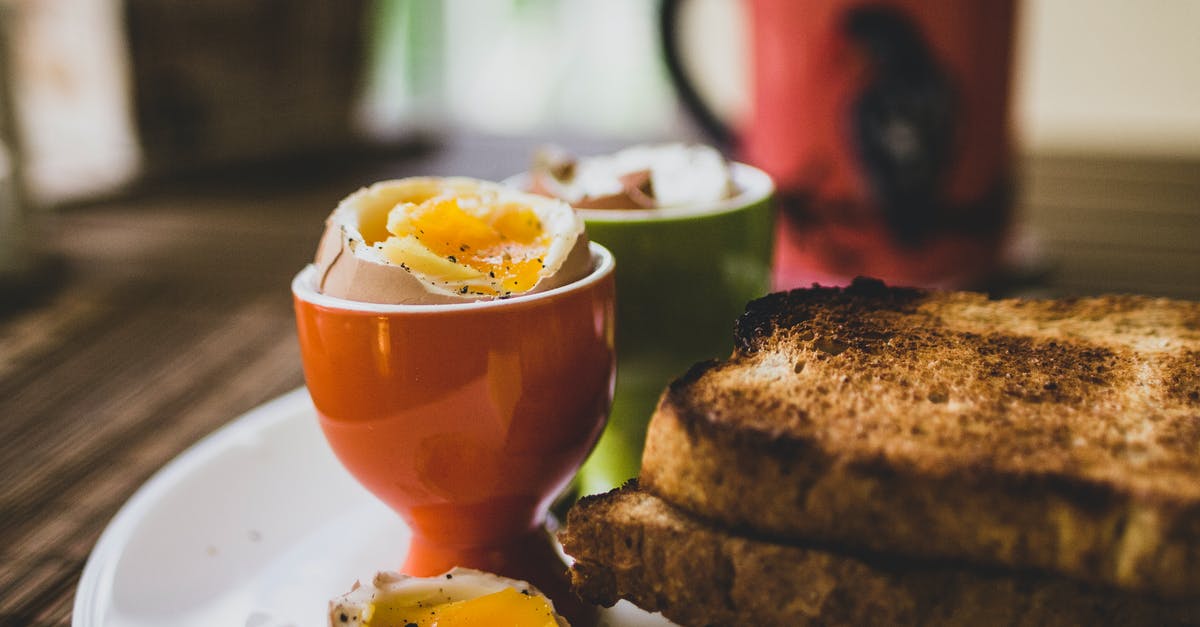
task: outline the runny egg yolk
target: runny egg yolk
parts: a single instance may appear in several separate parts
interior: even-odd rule
[[[400,202],[389,212],[387,230],[391,235],[379,245],[387,260],[433,280],[467,283],[461,292],[492,296],[526,292],[538,282],[544,266],[543,261],[551,241],[539,217],[529,206],[514,202],[490,202],[479,196],[459,194],[435,196],[419,202]]]
[[[379,601],[372,605],[369,615],[361,627],[402,627],[414,625],[418,627],[557,627],[554,611],[543,597],[520,592],[514,588],[509,587],[493,593],[473,599],[431,605],[406,603],[396,604]]]

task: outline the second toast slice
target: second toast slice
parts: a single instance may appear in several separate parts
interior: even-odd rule
[[[608,606],[622,598],[685,625],[751,625],[796,627],[810,625],[1003,625],[1007,626],[1104,625],[1195,625],[1199,616],[1197,602],[1169,603],[1128,592],[1116,592],[1054,576],[962,567],[956,564],[866,555],[839,554],[821,546],[779,543],[736,534],[690,515],[630,483],[621,489],[584,498],[571,511],[561,537],[565,551],[575,558],[571,571],[573,587],[586,600]]]

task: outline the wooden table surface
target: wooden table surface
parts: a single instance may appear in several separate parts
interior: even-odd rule
[[[80,572],[100,532],[129,496],[160,467],[203,436],[250,409],[302,384],[288,285],[293,274],[309,260],[327,213],[348,191],[381,178],[421,174],[460,174],[497,179],[522,169],[535,142],[476,138],[451,140],[417,156],[388,158],[356,165],[296,167],[284,175],[207,177],[169,185],[154,185],[130,196],[59,211],[47,234],[48,250],[60,263],[60,279],[30,302],[19,302],[12,293],[0,298],[0,393],[0,625],[68,625]],[[1131,290],[1200,300],[1200,161],[1026,155],[1018,166],[1021,230],[1019,284],[1007,286],[1007,292],[1054,295]]]

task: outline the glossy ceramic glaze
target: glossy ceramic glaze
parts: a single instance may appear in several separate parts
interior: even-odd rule
[[[594,445],[608,413],[614,387],[614,261],[609,251],[592,243],[593,272],[570,285],[539,294],[481,303],[445,305],[372,305],[322,296],[311,289],[312,268],[299,274],[292,285],[306,381],[328,442],[342,463],[367,488],[405,518],[415,537],[403,569],[412,575],[432,575],[459,564],[527,578],[530,569],[557,559],[542,527],[549,500],[565,486]]]
[[[744,0],[749,106],[731,128],[722,123],[701,97],[687,67],[684,0],[661,0],[667,66],[685,104],[718,141],[734,148],[739,157],[771,174],[782,191],[776,244],[775,287],[806,287],[813,282],[847,284],[857,275],[875,276],[894,284],[969,287],[996,269],[1012,223],[1012,158],[1010,90],[1018,2],[1009,0]]]
[[[619,362],[616,395],[608,428],[580,476],[583,494],[605,491],[637,475],[648,421],[660,394],[670,380],[684,373],[695,362],[730,355],[735,321],[749,300],[764,295],[770,287],[773,219],[771,201],[774,188],[771,180],[763,171],[741,164],[733,164],[733,178],[742,191],[737,197],[708,206],[647,210],[580,210],[592,240],[610,248],[617,260],[617,335]]]

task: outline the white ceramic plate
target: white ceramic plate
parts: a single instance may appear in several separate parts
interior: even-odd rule
[[[76,627],[223,626],[266,627],[325,627],[328,600],[348,590],[356,579],[369,579],[375,571],[393,569],[402,562],[409,532],[399,518],[365,491],[344,471],[323,440],[307,390],[300,388],[251,411],[190,448],[158,472],[124,505],[102,534],[85,567],[76,594],[72,624]],[[670,625],[667,621],[623,602],[605,614],[601,621],[610,625]]]

